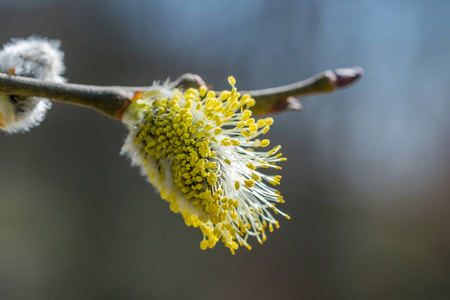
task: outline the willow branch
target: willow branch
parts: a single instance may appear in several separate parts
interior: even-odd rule
[[[121,119],[122,114],[137,92],[149,89],[149,87],[102,86],[65,83],[55,83],[0,73],[0,92],[12,95],[41,97],[66,103],[78,105],[94,109],[115,119]],[[294,97],[302,97],[313,94],[322,93],[327,93],[346,86],[360,78],[362,74],[362,68],[349,68],[330,71],[326,71],[306,80],[289,85],[268,89],[243,92],[248,93],[256,100],[256,105],[252,109],[255,114],[260,114],[301,109],[301,105]],[[178,87],[184,88],[197,87],[206,83],[196,74],[186,74],[169,84],[169,88]]]
[[[125,88],[110,86],[111,87],[76,84],[66,83],[56,83],[43,81],[30,78],[10,75],[0,73],[0,91],[11,95],[30,96],[47,98],[53,100],[93,108],[113,118],[118,118],[121,112],[125,109],[133,95]]]
[[[248,93],[256,100],[256,104],[252,109],[255,114],[273,113],[286,111],[287,110],[302,110],[302,105],[296,98],[304,97],[316,94],[330,93],[338,89],[346,87],[360,79],[363,73],[363,69],[359,67],[351,67],[353,68],[338,69],[325,71],[305,80],[292,84],[273,88],[244,92],[240,93]]]

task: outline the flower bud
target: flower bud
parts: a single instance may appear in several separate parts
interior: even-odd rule
[[[64,53],[59,49],[60,44],[59,41],[35,37],[30,37],[26,39],[13,39],[10,43],[6,44],[0,52],[0,72],[9,74],[12,76],[20,76],[33,78],[45,81],[58,82],[63,82],[66,80],[61,76],[65,69],[63,62]],[[44,98],[20,96],[0,93],[0,129],[11,133],[23,131],[27,131],[31,128],[37,126],[44,118],[47,111],[51,106],[50,100]]]

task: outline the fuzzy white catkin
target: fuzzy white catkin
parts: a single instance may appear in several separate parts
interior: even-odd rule
[[[16,76],[28,77],[46,81],[61,83],[66,81],[62,75],[65,69],[63,62],[64,54],[59,48],[61,43],[56,40],[50,40],[45,38],[35,37],[29,37],[25,39],[12,39],[10,43],[6,44],[0,52],[0,72],[4,73],[9,72]],[[0,127],[3,131],[11,133],[23,131],[27,131],[31,128],[37,126],[44,118],[48,109],[51,107],[51,102],[45,98],[17,96],[0,93]]]

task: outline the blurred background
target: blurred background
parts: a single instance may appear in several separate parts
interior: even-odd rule
[[[266,88],[295,82],[325,70],[358,65],[366,70],[363,79],[352,87],[335,93],[302,99],[305,111],[274,115],[275,123],[269,135],[273,144],[281,144],[289,162],[283,165],[281,191],[287,201],[280,208],[292,217],[291,221],[281,220],[281,228],[268,236],[268,240],[262,247],[252,240],[253,250],[240,249],[234,257],[219,243],[213,250],[200,251],[200,230],[186,227],[181,216],[172,213],[168,206],[125,157],[118,155],[127,132],[121,123],[87,109],[56,103],[42,125],[25,134],[0,134],[0,299],[431,299],[450,299],[450,102],[448,90],[450,82],[450,1],[344,1],[322,0],[283,1],[182,1],[116,0],[108,1],[32,0],[12,1],[0,0],[0,44],[6,43],[13,37],[26,37],[33,34],[62,40],[69,82],[105,85],[149,85],[155,80],[174,79],[186,72],[197,73],[218,90],[227,87],[227,76],[235,75],[238,89]]]

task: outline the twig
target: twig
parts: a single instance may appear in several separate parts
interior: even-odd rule
[[[62,84],[42,81],[30,78],[0,73],[0,91],[11,95],[30,96],[48,98],[52,100],[83,106],[97,110],[115,119],[121,119],[122,114],[135,94],[140,91],[144,91],[150,87],[99,86],[64,83]],[[255,114],[260,114],[293,110],[301,110],[301,104],[294,97],[303,97],[311,94],[332,92],[337,88],[342,88],[357,80],[362,74],[362,68],[339,69],[332,71],[326,71],[306,80],[289,85],[269,89],[241,92],[250,94],[256,101],[256,105],[252,109]],[[169,84],[169,87],[179,87],[183,88],[198,87],[206,83],[196,74],[186,74]]]
[[[256,100],[256,105],[252,109],[255,114],[274,113],[289,110],[293,110],[302,111],[302,104],[296,99],[294,97],[300,98],[315,94],[325,93],[329,93],[341,88],[346,87],[355,82],[363,75],[363,69],[359,67],[331,70],[325,71],[305,80],[293,84],[272,88],[247,92]]]
[[[99,111],[111,117],[120,119],[120,114],[126,107],[133,96],[132,92],[120,87],[106,87],[87,85],[64,83],[64,84],[48,82],[25,77],[14,76],[0,73],[0,91],[11,95],[30,96],[41,97],[72,104],[88,107]]]

